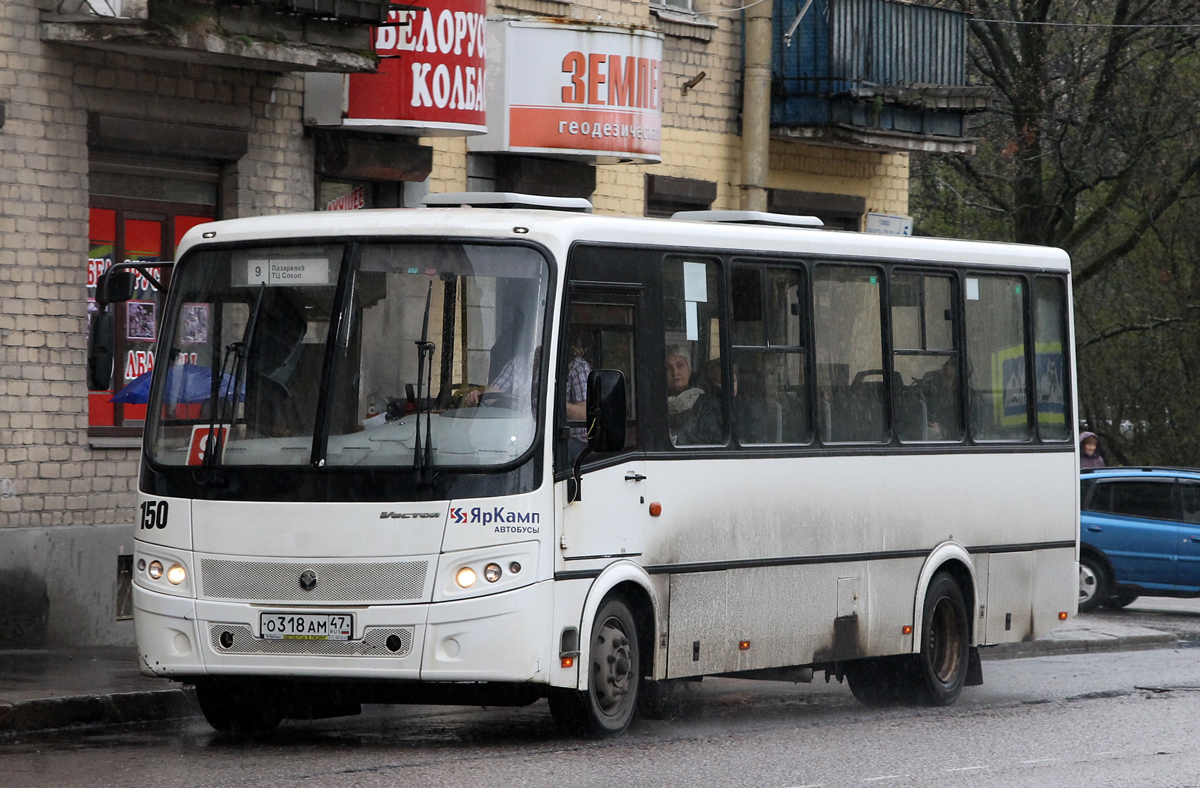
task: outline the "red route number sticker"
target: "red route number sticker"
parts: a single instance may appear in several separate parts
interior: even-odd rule
[[[208,449],[215,441],[220,440],[221,446],[224,447],[228,429],[225,425],[211,428],[211,440],[210,436],[210,427],[206,425],[198,425],[193,427],[188,453],[187,464],[191,466],[203,465]]]

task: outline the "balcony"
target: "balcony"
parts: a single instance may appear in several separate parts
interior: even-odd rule
[[[960,12],[887,0],[775,0],[773,25],[772,136],[864,149],[973,153],[975,144],[965,136],[965,115],[993,107],[992,89],[968,84],[966,77],[966,15]]]
[[[391,0],[65,0],[55,5],[55,11],[41,14],[41,40],[122,53],[126,55],[199,64],[277,72],[374,72],[376,67],[371,41],[373,26],[386,19]]]

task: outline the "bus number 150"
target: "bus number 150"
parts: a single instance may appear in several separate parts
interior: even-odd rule
[[[156,528],[163,529],[166,527],[168,519],[168,501],[145,501],[140,505],[141,513],[141,529],[147,530]]]

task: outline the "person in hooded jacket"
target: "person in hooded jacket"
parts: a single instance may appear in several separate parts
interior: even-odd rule
[[[1106,464],[1099,450],[1099,442],[1098,437],[1095,433],[1085,431],[1080,434],[1080,466],[1082,469],[1093,468],[1103,468]]]

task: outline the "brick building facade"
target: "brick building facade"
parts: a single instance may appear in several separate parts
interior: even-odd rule
[[[168,0],[59,0],[10,0],[0,5],[0,648],[132,643],[117,569],[132,547],[138,461],[138,413],[129,406],[116,407],[86,388],[85,356],[92,260],[137,256],[151,264],[172,259],[172,242],[199,220],[316,210],[357,181],[370,184],[370,204],[383,207],[414,206],[423,194],[495,186],[495,172],[512,164],[504,154],[475,153],[466,136],[361,135],[313,128],[306,124],[304,72],[352,72],[369,68],[370,25],[276,14],[259,6]],[[600,213],[643,215],[677,207],[739,208],[742,204],[742,17],[737,3],[697,0],[697,12],[622,0],[488,0],[488,17],[554,17],[655,30],[663,41],[661,163],[603,164],[543,157],[573,172]],[[907,147],[805,141],[772,133],[768,184],[774,208],[795,214],[829,209],[834,226],[861,231],[867,213],[907,213]],[[185,4],[210,13],[194,29],[162,22]],[[370,158],[387,162],[382,173],[343,155],[347,139],[360,139]],[[128,331],[130,353],[152,351],[152,337]],[[536,190],[537,176],[516,179]]]

